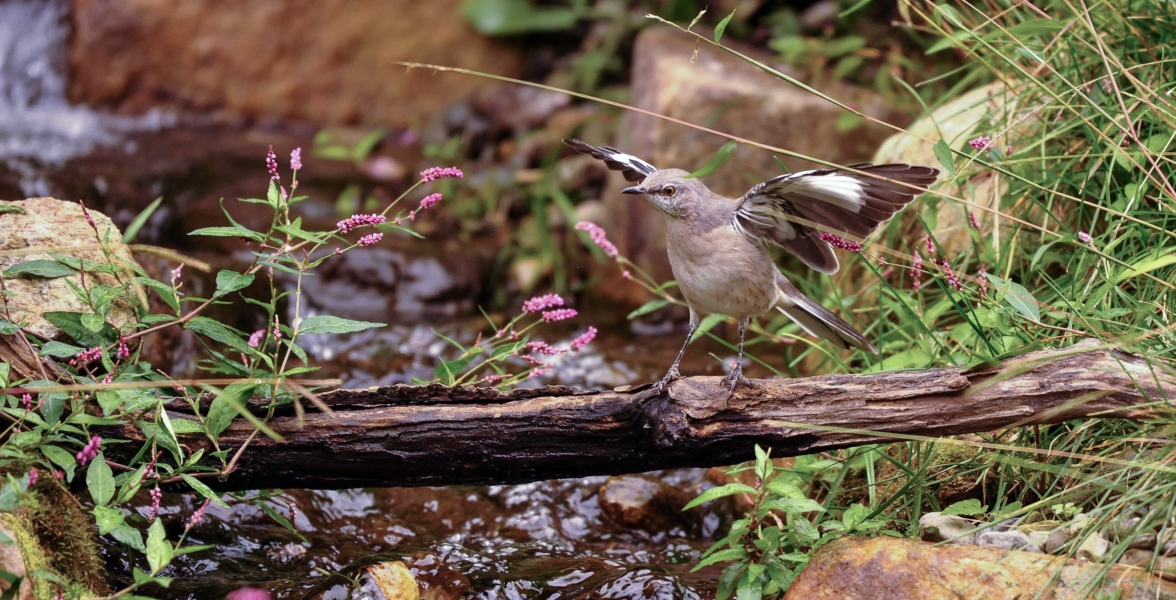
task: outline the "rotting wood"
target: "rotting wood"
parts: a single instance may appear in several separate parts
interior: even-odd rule
[[[338,390],[321,396],[335,414],[306,413],[302,429],[292,411],[278,413],[269,425],[286,439],[282,443],[257,435],[227,480],[203,479],[216,490],[235,490],[278,487],[331,489],[361,487],[517,483],[548,479],[733,464],[752,458],[753,443],[772,448],[775,456],[797,455],[885,441],[882,435],[809,429],[798,425],[934,436],[990,431],[1015,425],[1054,423],[1084,417],[1148,418],[1168,408],[1147,403],[1176,400],[1176,376],[1137,356],[1085,346],[1033,353],[996,365],[757,381],[728,398],[717,377],[693,377],[680,380],[659,395],[646,385],[591,393],[558,386],[503,394],[493,389],[395,386],[365,390]],[[220,439],[221,448],[238,448],[254,430],[244,419],[236,419]],[[130,425],[108,432],[136,442],[144,438],[138,428]],[[186,435],[181,442],[191,450],[210,446],[201,435]]]

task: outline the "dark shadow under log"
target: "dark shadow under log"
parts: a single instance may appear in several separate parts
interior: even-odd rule
[[[235,490],[279,487],[324,489],[358,487],[516,483],[548,479],[639,472],[666,468],[729,465],[753,458],[753,443],[772,448],[775,457],[811,453],[892,439],[859,430],[933,436],[989,431],[1015,425],[1054,423],[1081,417],[1103,416],[1145,418],[1166,410],[1176,393],[1176,377],[1136,356],[1081,345],[1067,350],[1038,352],[999,364],[971,369],[951,368],[855,375],[833,375],[787,380],[759,380],[728,398],[717,377],[685,378],[660,395],[647,386],[592,392],[552,387],[506,394],[490,389],[397,386],[368,390],[340,390],[321,396],[335,414],[307,413],[301,429],[294,414],[278,414],[269,425],[286,439],[280,443],[258,434],[228,479],[204,478],[215,490]],[[219,440],[222,448],[238,448],[255,430],[238,417]],[[207,440],[195,435],[181,438],[186,448],[208,447]],[[119,432],[124,439],[143,440],[138,428],[126,426]],[[830,431],[827,427],[860,431]]]

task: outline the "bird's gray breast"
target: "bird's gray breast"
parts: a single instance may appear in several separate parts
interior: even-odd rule
[[[681,220],[667,219],[667,247],[670,261],[678,286],[687,302],[695,311],[705,314],[719,313],[738,318],[759,315],[771,309],[777,298],[775,266],[761,245],[751,243],[727,224],[702,231]]]

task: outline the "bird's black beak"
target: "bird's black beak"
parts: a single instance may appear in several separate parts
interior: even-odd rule
[[[627,187],[622,190],[621,189],[621,193],[626,194],[644,194],[644,191],[638,186],[630,186],[632,187]]]

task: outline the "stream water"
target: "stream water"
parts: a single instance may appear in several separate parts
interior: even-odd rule
[[[179,557],[166,574],[176,578],[171,589],[150,591],[164,598],[217,599],[246,584],[270,590],[275,598],[380,598],[362,567],[382,560],[405,560],[431,600],[465,597],[496,599],[571,597],[689,599],[713,596],[714,568],[693,576],[687,572],[725,517],[707,512],[700,528],[649,532],[618,527],[602,515],[597,492],[606,478],[593,477],[510,486],[286,491],[283,497],[297,504],[294,535],[252,506],[239,502],[226,509],[213,506],[191,535],[193,542],[217,544],[214,550]],[[63,49],[69,35],[65,1],[5,0],[0,1],[0,197],[16,199],[36,195],[85,200],[124,225],[157,195],[166,202],[144,229],[140,241],[175,247],[223,265],[242,259],[241,250],[194,242],[182,233],[220,219],[217,199],[258,195],[267,180],[262,164],[266,145],[309,146],[314,130],[288,126],[275,130],[159,113],[136,117],[115,116],[67,102]],[[324,376],[340,377],[347,388],[383,385],[429,376],[445,345],[439,334],[469,341],[485,326],[478,310],[496,284],[488,267],[497,249],[492,238],[458,244],[442,236],[423,242],[385,244],[346,255],[307,285],[308,310],[389,323],[389,327],[356,335],[307,340],[308,350]],[[596,324],[601,336],[583,352],[561,363],[548,381],[584,387],[603,388],[659,378],[681,343],[681,327],[636,327],[623,317],[629,307],[579,306],[583,314],[575,328]],[[357,176],[352,169],[309,159],[303,189],[322,200],[304,205],[307,219],[334,222],[334,197]],[[181,337],[158,341],[162,365],[181,371],[192,367],[195,345]],[[720,367],[708,353],[731,354],[715,343],[694,344],[683,372],[719,374]],[[166,495],[161,515],[177,535],[195,508],[191,495]],[[685,469],[652,474],[666,485],[693,494],[708,484],[703,469]],[[129,582],[132,556],[108,538],[104,550],[112,583]],[[552,334],[555,340],[572,336],[572,328]],[[273,502],[274,509],[287,512],[286,502]]]

